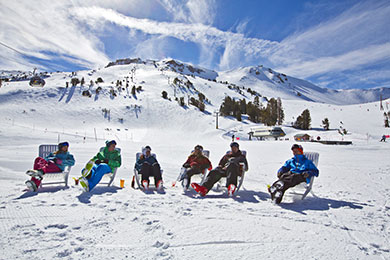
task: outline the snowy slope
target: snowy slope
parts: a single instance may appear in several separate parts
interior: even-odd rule
[[[77,71],[77,78],[85,77],[86,85],[64,88],[71,78],[70,73],[53,73],[42,89],[29,87],[27,81],[5,83],[0,90],[0,217],[0,242],[3,250],[0,259],[112,259],[227,259],[264,259],[278,257],[288,259],[386,259],[390,257],[389,194],[389,143],[378,143],[381,134],[390,134],[383,126],[383,112],[379,108],[379,102],[353,105],[326,104],[289,97],[282,97],[286,118],[283,128],[289,141],[245,141],[249,128],[259,126],[245,120],[241,123],[229,118],[219,118],[220,129],[215,129],[214,111],[218,109],[225,95],[253,100],[253,96],[244,90],[240,93],[221,82],[223,75],[219,73],[215,83],[212,79],[214,72],[205,70],[194,77],[167,69],[160,69],[167,64],[152,62],[112,66],[95,71]],[[72,168],[71,177],[77,177],[86,162],[94,155],[107,139],[115,139],[122,150],[123,165],[119,169],[113,187],[99,186],[90,193],[83,193],[79,186],[72,185],[67,189],[58,186],[44,187],[39,193],[25,192],[26,173],[36,156],[39,144],[69,141],[71,153],[76,157],[76,165]],[[192,191],[184,194],[180,187],[171,187],[190,151],[198,143],[211,151],[210,159],[215,166],[228,148],[233,130],[240,138],[240,147],[248,152],[249,169],[242,189],[233,199],[218,191],[211,191],[206,198],[200,198]],[[281,164],[291,156],[292,136],[303,131],[291,128],[290,123],[306,108],[310,109],[313,129],[308,131],[311,135],[333,140],[353,140],[353,146],[328,146],[316,143],[303,143],[304,150],[320,152],[320,177],[314,181],[314,195],[301,202],[289,194],[280,206],[272,205],[265,185],[272,183]],[[135,154],[147,143],[151,146],[164,170],[165,194],[145,194],[130,187]],[[197,91],[203,93],[209,101],[205,113],[191,105],[182,107],[174,99],[174,95],[188,99],[188,95],[197,97]],[[336,130],[322,131],[319,126],[325,117],[329,118],[331,129],[346,128],[351,134],[341,137]],[[128,78],[130,87],[119,92],[115,86],[117,80],[126,80],[135,66],[134,83]],[[142,87],[142,91],[133,96],[130,89],[133,85]],[[89,81],[103,78],[103,83],[89,87]],[[92,97],[82,97],[82,91],[91,90]],[[119,179],[125,179],[125,189],[119,189]],[[160,97],[164,89],[171,101]],[[176,77],[182,82],[174,88],[173,81]],[[384,105],[387,113],[390,100],[385,100]],[[112,87],[116,92],[116,98],[109,93]],[[194,87],[184,86],[189,79]],[[104,113],[103,109],[111,110],[109,115]],[[103,89],[96,95],[97,86]]]
[[[258,92],[262,95],[268,97],[281,97],[282,99],[297,100],[302,100],[340,105],[367,103],[370,102],[379,101],[382,94],[383,99],[390,98],[390,88],[359,89],[339,90],[328,89],[319,87],[307,81],[295,78],[262,66],[258,66],[256,67],[246,67],[218,73],[219,75],[218,80],[223,81],[227,81],[242,86],[250,87]]]

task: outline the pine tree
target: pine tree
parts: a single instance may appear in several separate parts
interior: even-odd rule
[[[72,78],[71,81],[72,86],[78,86],[76,85],[80,83],[80,82],[78,78]]]
[[[284,120],[284,111],[282,106],[282,102],[280,98],[278,98],[277,101],[277,123],[278,125],[282,125],[282,124]]]
[[[243,99],[239,101],[240,109],[241,114],[247,114],[247,106],[246,101],[247,100]]]
[[[309,130],[310,128],[311,122],[310,111],[307,109],[305,109],[300,116],[298,116],[296,121],[295,122],[293,126],[296,128],[305,130]]]

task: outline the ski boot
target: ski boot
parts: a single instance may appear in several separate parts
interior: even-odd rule
[[[236,190],[236,186],[234,184],[230,184],[228,187],[228,196],[231,197],[233,196]]]
[[[143,180],[142,183],[143,190],[146,191],[149,189],[149,182],[147,180]]]
[[[159,191],[162,191],[163,189],[163,181],[161,180],[159,180],[156,185],[156,189]]]
[[[36,192],[38,188],[34,181],[30,180],[26,181],[25,183],[29,191],[33,191]]]
[[[203,197],[207,194],[208,190],[207,188],[196,183],[192,183],[191,185],[193,189]]]

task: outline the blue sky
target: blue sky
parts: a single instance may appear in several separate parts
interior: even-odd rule
[[[144,59],[155,59],[172,58],[220,71],[246,66],[264,65],[286,74],[311,81],[319,86],[338,89],[385,87],[390,87],[390,0],[365,1],[349,0],[342,1],[244,0],[92,0],[51,1],[47,0],[35,1],[33,5],[28,1],[1,0],[0,5],[0,42],[20,51],[16,52],[0,44],[0,69],[13,69],[28,70],[36,66],[41,70],[63,70],[68,71],[90,68],[102,67],[112,60],[128,57],[140,57]]]

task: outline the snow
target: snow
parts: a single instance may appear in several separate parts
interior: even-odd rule
[[[2,252],[0,259],[83,259],[87,258],[100,259],[266,259],[275,257],[289,259],[390,259],[390,218],[389,143],[379,143],[381,135],[390,133],[383,126],[383,112],[379,108],[379,102],[350,105],[348,101],[343,105],[322,103],[282,97],[286,118],[283,128],[289,140],[277,141],[246,141],[249,128],[259,126],[244,119],[241,123],[229,118],[219,117],[219,130],[215,129],[215,112],[226,94],[238,98],[254,99],[246,91],[244,96],[222,84],[199,77],[180,75],[172,71],[160,71],[150,64],[137,64],[135,76],[136,86],[142,85],[143,90],[134,97],[125,90],[113,98],[109,93],[109,88],[129,74],[134,64],[108,67],[95,72],[81,71],[76,74],[78,78],[84,77],[87,85],[91,79],[104,78],[100,95],[95,94],[96,85],[91,89],[93,94],[91,98],[80,95],[88,86],[65,89],[65,82],[70,80],[70,73],[53,73],[46,81],[45,88],[30,88],[27,81],[5,83],[0,90],[0,207],[0,241]],[[191,190],[185,194],[179,185],[171,187],[190,151],[198,143],[211,152],[210,159],[214,166],[229,148],[230,136],[234,131],[240,139],[240,148],[247,151],[249,166],[242,188],[235,197],[229,199],[225,193],[212,190],[204,199]],[[314,196],[310,194],[302,201],[288,193],[280,205],[272,205],[266,186],[276,180],[276,171],[291,155],[294,134],[305,132],[325,140],[351,140],[353,145],[346,146],[329,146],[316,143],[302,143],[305,150],[320,153],[319,163],[320,177],[316,178],[313,187]],[[44,187],[37,193],[25,191],[26,170],[31,168],[40,144],[60,141],[70,141],[70,152],[75,156],[76,164],[71,171],[69,188],[54,185]],[[73,183],[72,177],[78,177],[84,165],[95,154],[107,139],[116,139],[121,150],[123,164],[118,170],[113,187],[99,186],[87,194]],[[136,153],[149,144],[161,164],[166,189],[163,195],[155,192],[147,194],[130,187]],[[175,77],[186,78],[211,101],[204,114],[192,106],[180,107],[174,99],[174,86],[168,86],[168,76],[171,84]],[[301,131],[291,128],[290,123],[306,108],[310,109],[313,130]],[[194,89],[175,87],[177,97],[198,96]],[[321,122],[325,117],[329,117],[331,131],[321,131]],[[343,137],[336,132],[342,125],[350,134]],[[172,101],[162,99],[161,94],[164,89]],[[119,179],[125,179],[125,188],[119,188]],[[108,118],[101,110],[105,108],[111,110]],[[281,93],[276,90],[269,97]]]

